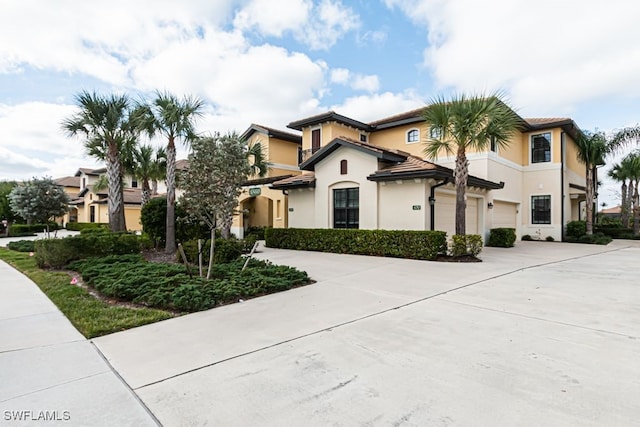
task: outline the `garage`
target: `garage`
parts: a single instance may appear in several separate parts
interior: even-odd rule
[[[496,201],[494,200],[493,204],[494,206],[491,213],[493,215],[492,228],[517,228],[517,204],[501,201]]]
[[[455,234],[455,194],[436,193],[435,214],[435,230],[446,231],[449,237]],[[466,234],[478,234],[478,198],[471,197],[467,196],[466,219]]]

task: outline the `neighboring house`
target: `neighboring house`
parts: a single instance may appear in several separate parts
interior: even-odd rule
[[[599,213],[602,218],[617,219],[621,219],[622,213],[622,209],[620,205],[610,208],[602,209]]]
[[[266,160],[269,164],[269,169],[265,177],[251,177],[244,183],[243,190],[239,198],[238,214],[235,214],[231,230],[237,237],[243,237],[246,230],[250,227],[265,227],[284,228],[288,227],[287,218],[288,205],[286,196],[282,191],[272,189],[270,183],[302,173],[298,166],[300,159],[300,149],[302,142],[302,137],[292,133],[253,124],[240,136],[251,146],[256,143],[260,143]]]
[[[450,237],[454,233],[455,195],[452,172],[455,156],[443,154],[434,162],[424,161],[424,143],[430,132],[434,132],[422,118],[423,109],[417,109],[370,123],[360,122],[332,111],[289,123],[288,127],[302,132],[301,174],[273,182],[270,187],[288,194],[288,226],[304,228],[357,228],[372,229],[445,230]],[[500,149],[494,143],[484,152],[467,152],[470,175],[467,191],[466,228],[468,234],[482,234],[485,238],[492,227],[514,227],[519,237],[526,234],[560,240],[564,233],[564,224],[580,217],[580,201],[585,199],[585,166],[578,161],[575,139],[580,130],[572,120],[567,118],[523,119],[508,148]]]
[[[72,203],[69,212],[62,217],[56,219],[56,223],[57,222],[64,226],[65,225],[70,222],[77,222],[77,210],[73,202],[77,200],[79,196],[78,195],[80,191],[80,178],[76,176],[67,176],[60,178],[54,179],[55,183],[63,187],[63,189],[70,199]]]

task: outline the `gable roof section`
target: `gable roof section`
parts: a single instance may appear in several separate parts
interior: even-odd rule
[[[370,125],[339,114],[333,111],[328,111],[328,112],[309,117],[289,123],[286,127],[300,131],[305,127],[316,125],[322,123],[335,121],[336,122],[359,129],[366,132],[370,132],[374,129]]]
[[[295,175],[272,183],[271,188],[276,189],[311,188],[315,187],[315,182],[316,182],[314,173],[308,173],[300,175]]]
[[[397,162],[404,161],[410,154],[398,150],[394,150],[358,141],[342,136],[335,139],[315,153],[308,159],[299,165],[300,169],[310,171],[314,170],[314,166],[336,150],[341,147],[347,147],[355,149],[362,152],[376,156],[380,160],[392,162]]]
[[[426,107],[422,107],[420,108],[401,113],[381,119],[376,121],[370,122],[370,126],[376,130],[380,130],[384,129],[408,124],[418,123],[424,121],[422,116]]]
[[[87,175],[98,176],[102,174],[106,173],[106,167],[102,167],[104,168],[93,169],[87,168],[79,168],[78,170],[74,176],[79,177],[83,173]]]
[[[64,187],[80,187],[80,180],[78,176],[65,176],[67,177],[63,177],[54,179],[55,183]]]
[[[559,127],[568,134],[575,140],[582,132],[575,122],[570,118],[526,118],[524,119],[527,124],[527,131],[532,131],[549,129]]]
[[[251,186],[264,185],[272,183],[276,181],[279,181],[290,177],[294,175],[291,174],[286,174],[288,175],[282,175],[270,177],[257,178],[249,180],[246,181],[242,183],[242,186]]]
[[[409,156],[405,161],[385,167],[368,176],[367,179],[373,181],[391,181],[400,179],[428,178],[445,181],[452,183],[455,181],[452,169],[424,160],[414,156]],[[500,189],[504,187],[504,182],[497,183],[473,176],[469,174],[468,181],[468,186],[486,189]]]
[[[268,127],[256,124],[251,124],[247,130],[241,135],[241,138],[245,140],[251,137],[256,132],[267,134],[269,138],[271,137],[291,142],[298,144],[302,144],[302,136],[300,135],[284,131]]]

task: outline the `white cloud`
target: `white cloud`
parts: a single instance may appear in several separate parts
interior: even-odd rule
[[[359,46],[365,46],[370,44],[377,45],[381,45],[385,43],[387,39],[388,35],[386,31],[380,30],[370,30],[358,35],[357,42]]]
[[[357,29],[360,25],[360,18],[351,8],[346,6],[339,0],[321,0],[316,6],[312,0],[289,0],[285,5],[281,4],[275,5],[273,1],[267,0],[253,0],[236,13],[233,23],[235,28],[244,31],[253,29],[263,36],[282,37],[286,32],[290,32],[296,40],[304,44],[313,50],[326,50],[335,45],[338,40],[350,31]]]
[[[350,77],[350,72],[348,69],[342,68],[336,68],[331,70],[330,80],[332,83],[341,84],[345,85],[348,84]]]
[[[332,106],[330,109],[357,120],[364,122],[370,122],[403,112],[418,108],[425,105],[424,101],[418,96],[411,91],[397,94],[389,92],[377,94],[359,96],[347,98],[343,103]]]
[[[379,81],[378,76],[374,75],[357,75],[353,78],[352,87],[353,89],[366,91],[371,93],[378,91],[380,85]]]
[[[344,68],[336,68],[331,70],[330,77],[331,84],[332,83],[343,85],[349,85],[352,89],[357,90],[366,91],[372,93],[379,90],[380,83],[377,75],[364,75],[357,73],[353,73],[349,70]]]
[[[514,104],[533,114],[568,114],[580,103],[615,96],[619,97],[640,96],[640,87],[637,83],[637,77],[640,73],[640,28],[636,21],[640,8],[637,3],[624,0],[600,1],[570,1],[540,0],[534,4],[526,0],[506,2],[496,0],[481,2],[469,0],[385,0],[386,6],[399,8],[418,25],[424,25],[428,30],[429,47],[425,51],[425,65],[432,70],[439,87],[468,91],[490,90],[502,87],[510,91]]]
[[[272,0],[252,0],[242,9],[236,13],[233,23],[236,28],[242,30],[247,30],[254,29],[263,35],[270,36],[281,37],[285,31],[298,30],[305,26],[309,18],[313,4],[311,0],[290,0],[286,2],[286,6],[281,4],[276,6]]]

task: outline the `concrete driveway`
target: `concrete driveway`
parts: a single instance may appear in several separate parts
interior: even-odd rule
[[[640,244],[618,241],[606,247],[542,242],[520,242],[512,249],[484,248],[483,263],[460,264],[264,249],[257,257],[305,269],[317,282],[312,285],[95,339],[94,344],[164,426],[196,425],[249,426],[253,425],[304,426],[470,425],[621,426],[640,425],[640,286],[637,272]]]

